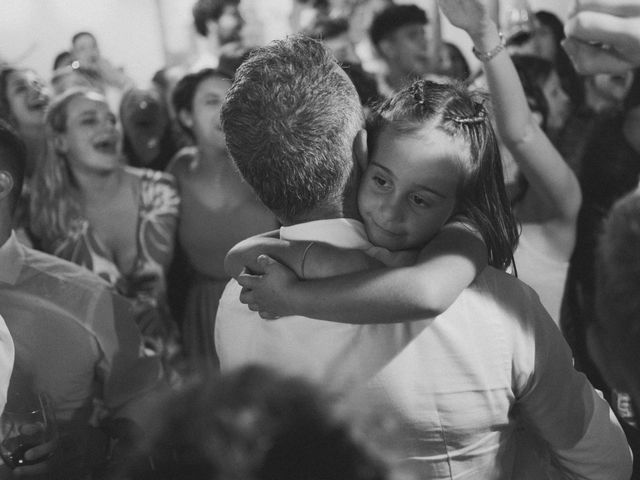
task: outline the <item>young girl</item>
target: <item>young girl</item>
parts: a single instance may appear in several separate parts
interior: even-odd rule
[[[385,102],[376,110],[369,131],[371,158],[360,185],[358,203],[367,236],[378,249],[367,251],[383,263],[377,262],[362,252],[336,250],[318,243],[294,243],[268,238],[251,239],[235,247],[229,254],[227,267],[245,289],[240,299],[265,316],[298,314],[315,318],[351,323],[373,323],[424,319],[443,312],[487,263],[502,270],[508,266],[517,240],[517,231],[504,186],[498,144],[484,105],[485,98],[481,94],[467,91],[462,85],[419,81]],[[295,273],[265,256],[255,259],[262,252],[291,265]],[[238,274],[244,264],[263,275]],[[396,251],[404,251],[399,265],[389,260]],[[383,264],[394,268],[379,268]]]

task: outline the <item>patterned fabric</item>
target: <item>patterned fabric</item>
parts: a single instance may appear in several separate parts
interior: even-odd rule
[[[87,219],[78,217],[72,224],[67,236],[56,241],[51,251],[54,255],[85,267],[98,275],[114,286],[123,296],[133,299],[137,313],[136,317],[139,326],[145,337],[165,339],[170,338],[175,330],[166,306],[166,282],[165,273],[173,255],[180,200],[173,177],[165,173],[148,169],[139,169],[127,168],[127,171],[140,177],[138,221],[136,234],[137,254],[133,268],[128,272],[122,272],[110,257],[106,247],[102,241],[95,233]]]

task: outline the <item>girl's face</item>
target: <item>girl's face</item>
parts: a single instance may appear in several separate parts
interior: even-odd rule
[[[570,113],[570,99],[562,87],[559,77],[554,70],[549,76],[542,89],[547,101],[549,108],[547,123],[547,129],[551,132],[557,132],[563,128]]]
[[[91,93],[73,98],[67,106],[67,117],[66,132],[59,134],[58,143],[58,150],[65,154],[73,171],[108,172],[120,165],[120,146],[121,136],[119,131],[116,127],[116,117],[110,110],[104,98],[100,94]]]
[[[231,81],[217,77],[210,77],[200,82],[198,86],[193,100],[192,111],[187,116],[187,124],[193,131],[198,144],[207,143],[217,145],[224,145],[224,138],[221,126],[220,117],[221,107],[227,91],[231,85]]]
[[[27,70],[23,70],[10,73],[7,80],[7,87],[6,94],[9,104],[10,110],[19,128],[31,126],[42,126],[44,119],[44,113],[50,99],[49,91],[41,80],[34,72]]]
[[[375,245],[392,250],[402,250],[422,247],[436,234],[452,215],[456,204],[456,193],[461,179],[457,159],[466,152],[458,150],[459,142],[454,143],[448,135],[438,129],[428,128],[411,135],[400,134],[385,127],[377,141],[377,147],[371,157],[360,186],[358,198],[359,209],[370,241]]]

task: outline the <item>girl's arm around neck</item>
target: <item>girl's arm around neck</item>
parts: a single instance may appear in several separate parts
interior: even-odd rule
[[[262,258],[264,275],[240,276],[238,280],[247,290],[241,299],[255,310],[281,316],[295,314],[334,322],[357,324],[382,324],[426,319],[437,315],[446,310],[487,264],[487,249],[477,232],[461,223],[454,223],[444,227],[441,231],[417,256],[417,261],[401,267],[378,267],[347,274],[304,281],[299,280],[289,269],[272,260]],[[325,252],[314,245],[308,252],[305,267],[325,264],[323,258]]]

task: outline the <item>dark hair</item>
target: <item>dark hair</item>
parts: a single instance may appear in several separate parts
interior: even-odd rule
[[[141,89],[133,87],[124,92],[121,101],[119,115],[123,134],[122,143],[122,152],[131,166],[148,168],[163,171],[178,149],[173,134],[172,126],[167,106],[161,92],[155,88]],[[162,127],[159,138],[157,138],[158,145],[157,156],[150,161],[143,159],[134,146],[133,138],[141,133],[158,127]]]
[[[14,185],[9,200],[10,212],[14,212],[21,194],[27,160],[27,156],[26,145],[19,135],[7,122],[0,120],[0,170],[5,171],[12,177]]]
[[[462,141],[469,148],[461,151],[458,159],[462,175],[462,180],[458,190],[455,214],[463,215],[476,225],[488,248],[489,264],[500,269],[505,269],[512,261],[513,251],[518,241],[518,229],[505,188],[500,151],[496,135],[484,105],[488,102],[488,96],[482,92],[470,91],[460,82],[443,83],[421,80],[402,90],[375,108],[369,123],[370,152],[374,152],[380,132],[384,129],[391,129],[402,135],[411,134],[428,126],[444,132],[454,140]]]
[[[540,57],[528,55],[512,55],[512,60],[522,84],[524,92],[531,110],[538,112],[543,116],[542,129],[546,130],[547,121],[549,112],[549,105],[543,90],[544,85],[555,70],[553,63]]]
[[[192,9],[192,13],[194,21],[194,25],[196,30],[201,36],[206,37],[208,34],[208,28],[206,24],[208,20],[212,20],[217,21],[221,16],[226,6],[238,6],[241,0],[197,0]]]
[[[93,40],[97,42],[95,35],[90,32],[86,31],[81,31],[76,33],[72,36],[71,42],[73,46],[74,43],[75,44],[78,39],[83,36],[88,36],[92,38]]]
[[[237,70],[234,82],[227,95],[221,111],[222,126],[229,152],[240,172],[264,204],[278,216],[283,223],[288,223],[320,207],[334,207],[341,202],[354,166],[352,151],[355,136],[363,124],[363,114],[355,87],[327,49],[318,41],[300,35],[277,41],[256,50]]]
[[[13,125],[15,121],[9,104],[8,92],[7,92],[9,76],[13,73],[21,70],[7,65],[0,70],[0,120],[3,120]]]
[[[64,50],[56,55],[53,65],[53,71],[66,66],[71,65],[73,60],[73,56],[70,51]]]
[[[193,139],[193,133],[191,129],[180,120],[179,112],[183,110],[188,112],[192,112],[194,99],[198,86],[205,80],[209,78],[221,78],[231,81],[230,77],[213,68],[205,68],[197,72],[189,73],[180,79],[174,88],[172,95],[172,104],[177,117],[177,121],[180,127]]]
[[[312,25],[301,33],[315,39],[320,41],[330,39],[336,37],[349,31],[350,26],[348,18],[342,17],[338,17],[334,18],[330,17],[322,17]]]
[[[574,65],[561,44],[565,37],[564,26],[561,20],[553,13],[546,11],[537,11],[534,15],[540,24],[548,27],[551,31],[556,43],[556,57],[554,60],[555,68],[560,78],[562,86],[570,98],[574,106],[582,105],[584,97],[584,87],[582,79],[575,69]]]
[[[425,25],[429,22],[425,11],[416,5],[392,5],[377,13],[374,17],[369,32],[371,42],[377,47],[380,42],[387,37],[403,26],[416,24]]]
[[[446,42],[442,42],[442,48],[448,51],[452,63],[450,70],[442,73],[456,80],[463,81],[469,80],[471,73],[470,67],[465,57],[460,49],[453,43],[444,41]]]
[[[336,417],[328,400],[321,392],[305,380],[287,377],[261,366],[249,366],[221,376],[199,380],[192,380],[169,396],[154,413],[151,438],[137,453],[136,458],[151,459],[153,471],[140,462],[134,465],[126,478],[141,480],[203,480],[243,479],[248,480],[383,480],[387,475],[387,466],[370,451],[364,441],[356,439],[348,425]]]
[[[640,286],[640,216],[640,191],[636,190],[616,201],[604,222],[596,257],[596,306],[598,317],[616,349],[612,354],[617,355],[632,371],[636,379],[640,377],[640,297],[638,293]]]

